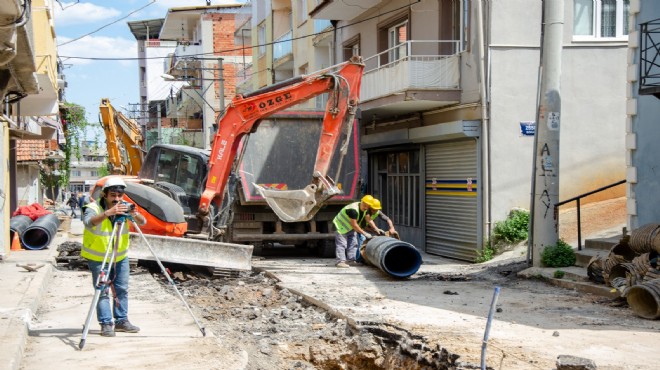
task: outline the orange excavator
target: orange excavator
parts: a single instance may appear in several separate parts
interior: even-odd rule
[[[118,175],[129,175],[136,176],[141,168],[143,160],[143,137],[139,125],[135,121],[130,119],[120,112],[115,110],[108,98],[103,98],[99,106],[101,123],[105,132],[109,166],[110,173]]]
[[[219,119],[211,151],[176,145],[156,145],[150,149],[138,176],[125,178],[128,185],[125,196],[149,220],[142,230],[145,234],[161,235],[159,244],[170,244],[182,257],[173,258],[174,262],[189,257],[184,236],[197,239],[187,239],[191,249],[199,250],[198,240],[219,241],[226,246],[237,241],[227,237],[229,233],[227,228],[229,200],[233,195],[227,188],[236,173],[246,146],[244,138],[257,131],[261,121],[276,113],[324,93],[328,95],[310,183],[301,190],[277,190],[253,183],[254,187],[282,222],[291,223],[310,220],[334,196],[342,194],[342,190],[329,175],[330,167],[336,168],[335,178],[339,177],[344,157],[353,134],[353,127],[359,99],[360,84],[364,66],[359,57],[353,57],[350,61],[307,75],[300,76],[269,86],[246,95],[236,95]],[[95,199],[107,177],[99,180],[92,195]],[[258,222],[258,216],[251,215],[252,225]],[[297,140],[305,140],[301,129]],[[318,234],[314,229],[305,238]],[[285,158],[293,164],[297,158]],[[224,258],[233,259],[223,250]],[[337,151],[340,158],[334,158]],[[284,177],[294,175],[284,173]],[[330,230],[324,231],[330,236]]]

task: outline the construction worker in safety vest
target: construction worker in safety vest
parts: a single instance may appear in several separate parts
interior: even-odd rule
[[[146,219],[133,208],[130,210],[129,205],[123,201],[126,184],[120,177],[115,176],[107,178],[101,190],[101,197],[98,202],[92,202],[86,205],[83,221],[85,228],[83,236],[83,245],[80,256],[87,260],[89,268],[92,273],[93,285],[96,290],[96,284],[111,237],[113,227],[118,215],[130,215],[140,225],[146,224]],[[96,308],[97,318],[101,327],[101,335],[110,337],[115,336],[115,331],[134,333],[139,332],[139,328],[128,321],[128,287],[130,267],[127,255],[129,244],[129,228],[127,218],[121,218],[124,224],[119,240],[115,261],[108,261],[112,266],[109,278],[115,299],[112,309],[109,294],[110,285],[105,287],[101,295]],[[115,231],[119,234],[119,228]]]
[[[394,238],[399,239],[399,235],[395,228],[391,219],[382,212],[381,202],[377,199],[373,198],[371,209],[375,211],[369,214],[369,221],[365,220],[365,226],[362,226],[367,232],[376,234],[380,236],[388,236]],[[357,251],[355,260],[359,263],[364,263],[361,252],[366,248],[363,244],[365,237],[361,234],[357,234]],[[387,233],[378,227],[375,222],[376,218],[379,218],[388,223],[389,229]]]
[[[336,256],[336,266],[340,268],[347,268],[349,263],[355,263],[358,244],[358,236],[363,236],[367,239],[371,239],[372,235],[364,229],[369,225],[379,234],[382,230],[377,228],[373,220],[380,212],[381,206],[379,201],[370,195],[365,195],[360,202],[354,202],[344,207],[333,220],[336,230],[335,234]]]

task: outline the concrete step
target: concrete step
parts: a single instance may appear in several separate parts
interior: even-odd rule
[[[597,249],[609,251],[614,245],[618,244],[623,235],[617,235],[617,236],[606,238],[597,238],[589,239],[585,240],[584,249]]]
[[[589,281],[586,269],[578,266],[570,266],[572,267],[554,268],[543,268],[531,267],[518,273],[519,276],[528,278],[539,277],[543,277],[548,283],[568,289],[572,289],[582,293],[587,293],[609,298],[616,298],[620,295],[610,287],[603,284],[599,284]],[[561,278],[556,278],[554,275],[557,270],[563,271],[565,275]]]
[[[576,260],[575,265],[580,267],[586,270],[588,264],[592,257],[596,256],[600,256],[604,259],[608,254],[610,250],[598,249],[584,249],[580,251],[575,251],[576,256]]]

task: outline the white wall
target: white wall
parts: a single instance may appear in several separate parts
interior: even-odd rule
[[[576,44],[572,42],[572,1],[565,4],[565,23],[561,78],[562,113],[560,144],[560,201],[625,178],[625,133],[626,49],[623,43]],[[539,55],[540,10],[541,3],[522,0],[492,2],[491,79],[492,214],[494,220],[502,220],[512,207],[529,208],[530,200],[533,153],[533,137],[520,136],[520,121],[535,121]]]

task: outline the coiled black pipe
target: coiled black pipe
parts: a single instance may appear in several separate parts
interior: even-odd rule
[[[30,226],[33,221],[30,217],[23,215],[18,215],[10,218],[10,230],[12,233],[16,233],[20,236]],[[12,237],[13,239],[13,234]]]
[[[367,262],[379,268],[391,276],[398,278],[406,278],[417,272],[422,262],[422,258],[420,253],[412,244],[396,239],[384,236],[377,236],[368,241],[363,255]]]
[[[34,221],[20,236],[23,245],[26,249],[37,250],[47,248],[56,233],[60,223],[58,217],[53,214],[47,214]]]

